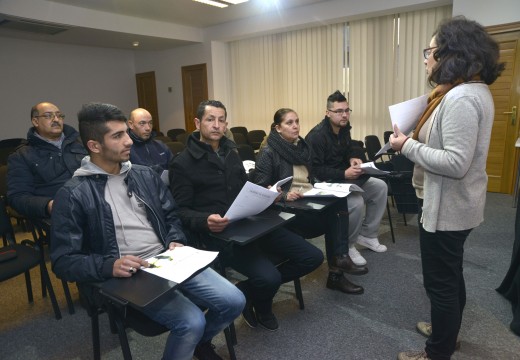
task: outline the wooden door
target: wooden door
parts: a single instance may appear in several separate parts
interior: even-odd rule
[[[138,106],[145,109],[149,111],[152,116],[153,122],[153,129],[156,131],[160,131],[160,127],[158,111],[158,106],[156,88],[155,75],[155,71],[136,74],[136,81],[138,100]]]
[[[186,66],[182,67],[182,76],[183,96],[185,120],[185,128],[189,134],[195,130],[194,120],[196,116],[197,107],[201,101],[208,99],[207,72],[205,63],[196,65]]]
[[[520,105],[520,91],[517,86],[520,82],[520,22],[501,26],[491,27],[487,29],[498,42],[500,47],[500,61],[507,63],[506,68],[500,77],[490,87],[495,105],[495,114],[487,163],[488,183],[488,191],[512,194],[517,165],[515,158],[515,143],[519,133],[518,109]]]

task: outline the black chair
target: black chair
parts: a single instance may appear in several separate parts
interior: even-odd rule
[[[384,142],[385,144],[389,142],[390,135],[393,134],[393,131],[385,131],[384,134]],[[396,153],[394,152],[396,151],[391,148],[387,150],[387,153],[392,154]]]
[[[186,130],[181,128],[175,128],[167,131],[167,138],[168,136],[171,140],[172,141],[180,141],[178,140],[177,140],[177,136],[180,134],[186,133]]]
[[[99,315],[105,312],[108,314],[111,332],[119,334],[118,335],[124,360],[131,360],[132,356],[126,331],[129,328],[144,336],[149,337],[157,336],[170,330],[166,327],[149,318],[142,312],[134,308],[126,301],[116,298],[104,293],[98,289],[94,291],[94,298],[92,294],[93,287],[79,283],[78,287],[82,303],[91,319],[91,330],[94,360],[101,360],[99,325]],[[234,335],[234,326],[232,323],[224,332],[229,353],[232,360],[236,360],[234,346],[236,343],[236,335]]]
[[[170,137],[166,136],[165,136],[158,135],[153,138],[153,139],[164,143],[170,142],[172,141]]]
[[[414,163],[408,159],[403,155],[394,155],[391,160],[394,170],[388,177],[388,182],[391,194],[395,202],[395,205],[398,213],[403,214],[404,223],[407,225],[406,214],[419,214],[418,199],[412,182]]]
[[[8,139],[0,140],[0,165],[7,165],[7,161],[10,154],[14,152],[18,146],[25,142],[26,140],[22,138],[10,138],[12,139]]]
[[[262,142],[266,136],[266,132],[263,130],[252,130],[247,133],[247,139],[249,143],[253,149],[255,151],[259,149]]]
[[[248,130],[246,127],[242,126],[234,126],[236,127],[231,127],[230,130],[233,134],[235,136],[236,134],[240,134],[244,136],[247,142],[247,138]]]
[[[188,138],[191,134],[185,132],[185,133],[178,134],[176,137],[177,140],[176,141],[180,142],[186,146]]]
[[[247,142],[247,137],[241,133],[233,133],[233,138],[235,143],[238,145],[244,144],[249,145],[248,140]]]
[[[168,141],[170,142],[165,142],[165,143],[169,148],[173,155],[175,156],[181,152],[185,149],[185,145],[181,142],[177,141]]]
[[[4,197],[0,197],[0,230],[5,243],[10,244],[0,248],[0,281],[8,280],[24,273],[25,277],[28,300],[31,304],[33,301],[33,296],[30,270],[39,265],[41,274],[42,286],[46,289],[44,297],[48,291],[56,319],[61,319],[62,316],[55,295],[45,262],[41,252],[41,245],[26,239],[19,244],[15,243],[14,233],[11,222],[6,210]]]
[[[243,161],[247,160],[256,161],[256,158],[255,153],[253,149],[250,145],[246,144],[238,144],[237,147],[238,152],[241,159]]]

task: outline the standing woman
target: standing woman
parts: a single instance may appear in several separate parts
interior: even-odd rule
[[[265,187],[269,186],[286,177],[293,176],[292,181],[286,183],[282,187],[284,201],[294,201],[303,197],[303,193],[313,188],[311,163],[312,164],[311,150],[303,138],[299,136],[300,127],[298,115],[291,109],[283,108],[276,111],[270,133],[267,139],[266,144],[261,150],[255,165],[254,182]],[[346,198],[341,199],[321,212],[301,213],[287,225],[290,229],[298,233],[325,234],[326,252],[329,268],[329,274],[326,286],[330,289],[337,290],[349,294],[362,294],[364,290],[361,286],[351,283],[342,273],[360,275],[368,273],[367,267],[355,265],[348,254],[349,233],[348,233],[349,213],[361,214],[364,204],[362,196],[357,193],[353,193],[348,196],[348,204]]]
[[[494,114],[494,104],[488,85],[493,83],[504,68],[504,64],[498,63],[499,53],[498,45],[486,32],[480,24],[461,17],[456,17],[440,24],[435,32],[428,48],[424,50],[425,63],[429,82],[436,85],[429,98],[427,106],[411,138],[401,133],[396,125],[389,141],[393,149],[399,151],[415,163],[413,182],[422,210],[419,218],[420,242],[424,287],[431,303],[431,323],[418,323],[418,330],[428,337],[424,351],[399,353],[398,360],[416,359],[450,359],[455,349],[466,299],[463,265],[464,243],[470,232],[483,221],[487,185],[486,162]]]

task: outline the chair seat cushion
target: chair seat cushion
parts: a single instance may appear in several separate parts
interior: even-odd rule
[[[12,245],[1,248],[1,252],[12,249],[16,251],[17,256],[14,258],[0,263],[0,282],[5,280],[16,276],[23,273],[39,264],[40,260],[40,256],[39,252],[28,246],[22,245]]]

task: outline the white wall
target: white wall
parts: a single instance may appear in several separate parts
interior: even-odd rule
[[[520,0],[495,0],[491,2],[487,0],[453,0],[453,15],[463,15],[470,19],[475,20],[485,26],[489,26],[516,22],[520,21]]]
[[[67,116],[65,122],[77,128],[77,120],[76,115],[84,102],[97,101],[112,103],[127,113],[137,105],[137,97],[135,87],[135,72],[132,51],[122,50],[106,49],[5,38],[0,37],[0,110],[2,114],[2,128],[0,139],[15,137],[25,137],[30,124],[30,109],[34,104],[44,101],[49,101],[57,105]]]

